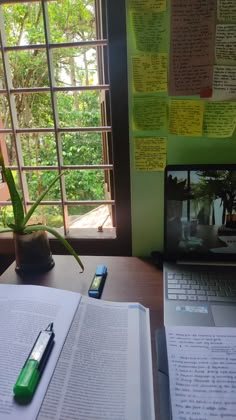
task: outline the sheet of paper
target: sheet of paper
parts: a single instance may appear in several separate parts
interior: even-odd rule
[[[159,13],[147,12],[131,12],[132,25],[133,27],[135,41],[137,50],[144,52],[167,52],[167,31],[166,12]]]
[[[59,418],[74,420],[83,419],[109,420],[113,419],[136,420],[148,419],[154,420],[154,411],[152,377],[150,337],[149,311],[139,304],[118,303],[102,301],[97,301],[83,297],[79,306],[66,342],[61,354],[37,420],[55,420]]]
[[[204,105],[203,101],[195,100],[176,100],[172,99],[170,103],[170,110],[169,133],[171,134],[185,136],[202,136],[203,119]]]
[[[236,102],[210,102],[210,101],[206,103],[204,117],[204,135],[210,138],[224,138],[231,137],[234,132],[236,124]]]
[[[236,353],[236,328],[204,327],[166,327],[166,334],[169,372],[170,388],[170,393],[172,409],[172,416],[173,420],[185,419],[198,420],[209,420],[234,419],[236,411],[236,401],[235,397],[236,381],[236,371],[235,367]]]
[[[165,130],[167,127],[167,102],[166,98],[147,96],[143,95],[145,96],[135,97],[134,96],[133,111],[134,128],[138,130]]]
[[[135,138],[135,169],[138,171],[163,171],[166,165],[166,138],[162,137],[148,137],[144,138]]]
[[[170,51],[170,64],[169,95],[191,95],[210,96],[213,78],[214,48],[216,4],[215,0],[204,0],[200,2],[197,0],[192,0],[188,2],[184,0],[171,0],[171,28]]]
[[[236,42],[236,24],[220,24],[216,26],[216,44],[215,46],[216,64],[236,65],[236,50],[235,46]]]
[[[166,10],[166,0],[129,0],[129,6],[131,10],[142,11],[143,11],[147,10],[155,13],[158,12],[162,12]]]
[[[132,64],[133,84],[135,92],[141,92],[145,93],[152,92],[167,92],[167,54],[145,54],[141,55],[132,57]]]
[[[226,22],[236,22],[236,4],[235,0],[217,0],[217,17],[219,21]]]
[[[76,293],[51,288],[36,286],[14,285],[6,285],[0,284],[0,329],[1,333],[0,348],[0,420],[32,420],[36,418],[49,382],[54,369],[80,299],[80,295]],[[30,404],[23,406],[16,403],[13,398],[13,387],[20,372],[40,331],[46,328],[50,322],[54,322],[55,340],[55,344],[52,351],[34,396]]]
[[[218,65],[214,66],[213,89],[213,94],[211,99],[215,101],[236,99],[236,67],[230,66],[216,66]]]

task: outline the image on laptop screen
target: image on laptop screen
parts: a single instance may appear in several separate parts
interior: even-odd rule
[[[186,169],[182,165],[180,169],[176,169],[172,166],[166,168],[165,181],[165,251],[167,255],[181,255],[213,257],[213,259],[229,257],[236,257],[236,167],[227,169],[223,168],[219,169],[209,166],[205,168],[201,167],[192,169]]]

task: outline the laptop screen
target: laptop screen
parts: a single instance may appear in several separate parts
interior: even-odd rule
[[[229,260],[236,259],[236,165],[172,165],[166,167],[165,174],[165,205],[164,214],[165,218],[164,235],[164,239],[165,257],[172,259],[196,259]]]

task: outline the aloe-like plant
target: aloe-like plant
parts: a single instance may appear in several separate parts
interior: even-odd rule
[[[38,198],[35,202],[25,214],[24,210],[23,203],[17,190],[14,178],[11,169],[6,167],[4,161],[2,154],[0,152],[0,165],[2,168],[2,173],[5,180],[8,186],[12,204],[14,217],[14,223],[7,224],[8,227],[0,229],[0,233],[7,232],[11,232],[22,235],[30,233],[37,231],[46,231],[50,233],[58,239],[64,246],[68,251],[76,260],[79,264],[82,270],[84,270],[83,264],[78,256],[75,251],[65,238],[60,235],[56,230],[46,225],[41,224],[39,225],[27,225],[30,219],[37,207],[52,187],[61,176],[65,174],[65,172],[61,173],[54,178],[45,190]]]

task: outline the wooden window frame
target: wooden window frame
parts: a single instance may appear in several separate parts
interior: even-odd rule
[[[111,114],[109,115],[112,130],[111,134],[110,132],[112,148],[108,148],[113,158],[113,173],[114,177],[113,181],[115,205],[116,238],[103,238],[102,233],[95,238],[74,238],[67,236],[67,239],[78,253],[80,255],[132,255],[131,224],[131,201],[130,178],[129,137],[128,97],[127,56],[126,33],[126,13],[125,0],[96,0],[96,2],[101,8],[103,19],[105,18],[107,24],[104,28],[108,41],[108,73],[110,88],[110,93]],[[0,237],[0,252],[9,253],[13,253],[13,243],[12,238],[4,237]],[[56,239],[50,238],[52,252],[56,254],[65,254],[66,252],[64,248]]]

